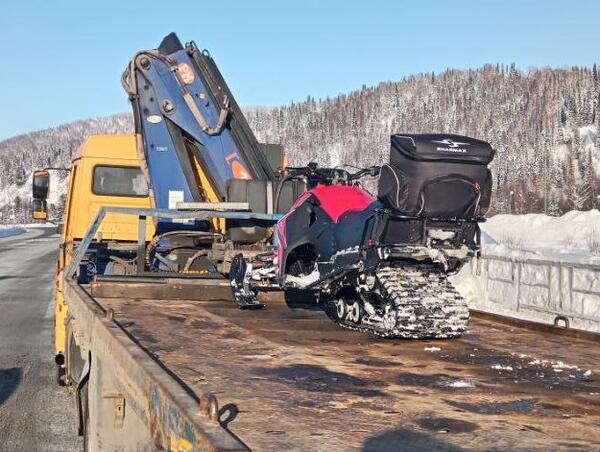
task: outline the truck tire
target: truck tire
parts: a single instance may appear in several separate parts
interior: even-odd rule
[[[65,348],[66,352],[65,363],[65,374],[66,372],[65,380],[68,385],[76,385],[78,382],[86,362],[82,358],[80,348],[77,344],[75,338],[72,325],[69,323],[66,330],[67,343]]]

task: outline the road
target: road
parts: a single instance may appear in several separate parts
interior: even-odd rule
[[[83,449],[75,423],[77,418],[73,396],[56,384],[56,372],[53,360],[53,295],[55,264],[59,238],[53,229],[30,229],[23,235],[0,239],[0,450],[47,451],[78,451]]]

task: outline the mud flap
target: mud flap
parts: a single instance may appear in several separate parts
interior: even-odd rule
[[[76,390],[79,425],[78,432],[79,436],[84,436],[84,428],[85,416],[83,403],[82,396],[82,391],[84,387],[88,382],[90,374],[90,366],[91,356],[85,363],[85,364],[79,379]]]
[[[252,271],[252,266],[246,262],[242,255],[243,254],[238,254],[232,260],[230,272],[230,284],[234,298],[242,310],[243,309],[260,309],[265,307],[263,303],[259,302],[257,298],[257,291],[250,284],[250,275]]]

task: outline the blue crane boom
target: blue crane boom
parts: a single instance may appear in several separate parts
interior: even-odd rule
[[[161,209],[174,209],[178,202],[226,201],[228,182],[233,179],[244,179],[262,181],[273,181],[276,177],[275,171],[254,135],[215,63],[207,51],[200,51],[193,41],[183,46],[175,34],[172,33],[163,39],[158,49],[142,51],[136,54],[123,74],[122,83],[133,106],[139,157],[149,182],[154,207]],[[200,171],[203,177],[211,187],[203,187]],[[171,223],[169,219],[161,219],[158,223]],[[209,193],[216,195],[216,199],[210,199]]]

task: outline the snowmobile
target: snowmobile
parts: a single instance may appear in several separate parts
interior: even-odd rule
[[[380,166],[365,168],[353,173],[344,168],[321,168],[313,163],[305,167],[286,169],[285,178],[303,179],[308,189],[297,198],[290,211],[277,222],[275,251],[258,262],[246,262],[240,254],[234,259],[230,276],[234,297],[243,308],[259,308],[263,306],[255,296],[269,278],[281,289],[299,289],[313,292],[331,319],[342,327],[397,338],[458,338],[467,328],[470,313],[465,301],[448,279],[448,275],[456,272],[480,250],[481,238],[479,225],[490,205],[492,178],[488,166],[496,153],[489,143],[464,136],[440,134],[398,134],[391,137],[390,163]],[[376,197],[372,195],[360,184],[364,176],[379,177]]]

